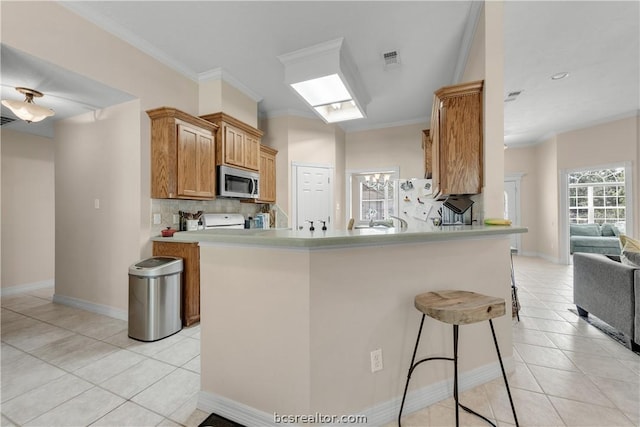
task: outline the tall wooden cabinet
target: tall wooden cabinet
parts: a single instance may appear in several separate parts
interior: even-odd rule
[[[201,116],[201,118],[210,122],[214,123],[219,126],[216,136],[216,164],[222,164],[254,171],[259,171],[259,165],[260,142],[263,132],[222,112]]]
[[[183,326],[189,326],[200,321],[200,253],[198,243],[161,242],[153,241],[153,256],[173,256],[183,258],[183,268],[181,292],[181,315]]]
[[[198,118],[176,109],[167,107],[146,111],[151,119],[151,198],[175,198],[209,200],[215,198],[215,133],[217,129],[217,125]]]
[[[457,85],[444,87],[435,92],[433,102],[430,135],[432,155],[431,162],[434,193],[440,198],[455,194],[479,194],[482,188],[483,180],[483,122],[482,99],[483,81],[477,81]]]
[[[259,167],[260,179],[259,198],[256,202],[260,203],[276,203],[276,160],[277,150],[264,145],[260,145],[260,169]]]

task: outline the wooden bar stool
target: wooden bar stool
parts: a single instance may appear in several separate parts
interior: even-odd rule
[[[465,411],[481,418],[490,424],[496,426],[490,420],[460,403],[458,396],[458,325],[470,324],[488,320],[490,325],[494,343],[511,406],[516,426],[519,426],[515,410],[493,325],[492,319],[505,315],[505,303],[504,299],[484,295],[473,292],[456,290],[445,290],[425,293],[416,296],[414,302],[416,309],[423,313],[410,367],[408,373],[398,419],[398,426],[401,427],[401,419],[411,375],[416,367],[424,362],[432,360],[448,360],[454,362],[454,386],[453,393],[456,406],[456,426],[459,426],[459,407],[462,407]],[[453,357],[430,357],[415,362],[416,355],[426,315],[445,323],[453,324],[453,337],[454,353]]]

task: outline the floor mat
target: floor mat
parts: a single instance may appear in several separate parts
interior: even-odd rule
[[[245,426],[218,415],[214,413],[205,419],[198,427],[245,427]]]
[[[599,330],[604,333],[611,338],[627,348],[628,348],[626,342],[624,335],[608,324],[596,317],[591,314],[587,317],[583,317],[578,314],[576,309],[570,307],[568,310],[588,323],[595,327]],[[635,353],[640,355],[640,349],[634,348],[632,351]]]

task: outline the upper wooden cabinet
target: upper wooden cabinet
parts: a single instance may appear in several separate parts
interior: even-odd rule
[[[260,145],[260,183],[258,203],[276,203],[276,160],[277,150],[267,146]]]
[[[151,198],[177,198],[202,200],[215,199],[215,133],[218,127],[214,124],[173,108],[164,107],[147,111],[151,121]]]
[[[479,194],[482,188],[483,178],[483,123],[482,98],[483,80],[468,83],[444,87],[435,92],[434,96],[431,123],[430,136],[432,153],[431,164],[434,193],[440,198],[455,194]]]
[[[200,117],[219,126],[216,141],[216,164],[223,164],[255,171],[259,170],[259,162],[260,142],[263,132],[224,113],[221,112],[202,116]]]
[[[423,130],[422,139],[422,145],[424,157],[424,165],[425,171],[424,178],[428,179],[432,177],[432,141],[430,137],[430,131],[431,130],[427,129]]]

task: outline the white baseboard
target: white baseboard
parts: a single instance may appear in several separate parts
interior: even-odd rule
[[[122,320],[128,321],[128,311],[114,308],[109,306],[88,302],[80,299],[54,294],[53,298],[53,302],[82,309],[88,311]]]
[[[197,408],[208,413],[214,413],[246,426],[276,426],[273,414],[269,414],[239,402],[205,391],[200,391],[198,398]]]
[[[274,419],[274,414],[269,414],[236,401],[205,391],[200,391],[198,401],[197,408],[205,412],[214,413],[244,425],[279,426]],[[403,411],[404,416],[448,398],[452,396],[453,384],[453,378],[408,392]],[[397,419],[402,397],[400,396],[388,401],[380,403],[359,412],[353,412],[353,415],[364,415],[368,423],[359,425],[378,426],[387,424]],[[460,374],[459,385],[461,392],[491,381],[502,376],[499,363],[497,361]],[[511,372],[514,368],[513,357],[503,359],[506,371]]]
[[[6,296],[24,293],[30,292],[32,291],[50,287],[54,287],[54,280],[52,279],[47,280],[25,284],[6,287],[0,288],[0,296]]]
[[[519,255],[530,257],[537,257],[555,264],[560,264],[560,259],[544,254],[543,254],[536,252],[521,252]]]

